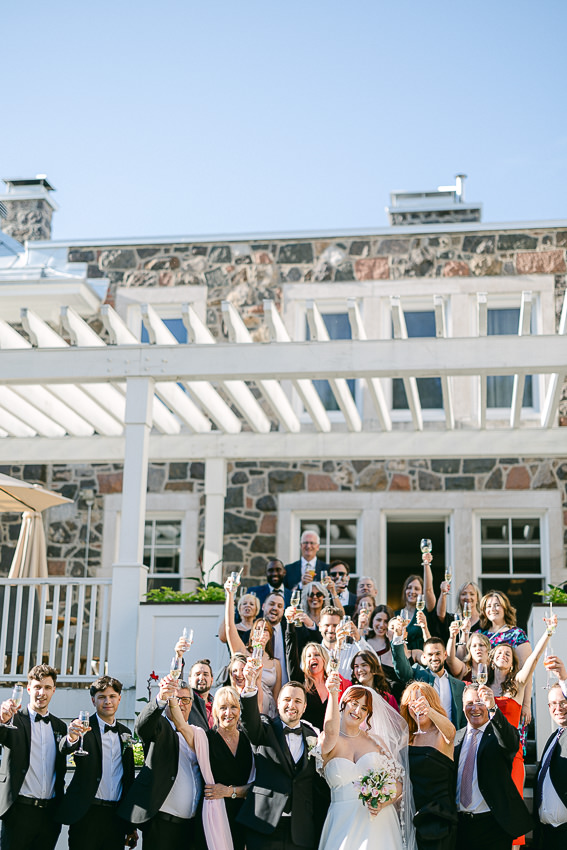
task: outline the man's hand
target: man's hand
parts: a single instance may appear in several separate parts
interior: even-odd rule
[[[496,706],[494,694],[490,687],[486,685],[481,685],[478,689],[478,699],[486,705],[487,709],[491,710],[495,708]]]
[[[176,696],[179,688],[178,681],[169,675],[161,679],[159,685],[158,699],[162,701],[167,701]]]
[[[0,707],[0,721],[4,724],[8,723],[11,719],[17,712],[19,710],[13,700],[10,699],[3,701]]]
[[[567,669],[563,661],[557,655],[549,655],[545,661],[544,665],[546,670],[555,675],[559,680],[564,681],[567,679]]]
[[[328,675],[325,683],[329,693],[337,693],[340,689],[341,684],[341,680],[340,676],[338,672],[333,672]]]
[[[90,726],[85,729],[82,722],[78,719],[74,719],[69,725],[67,734],[70,743],[74,743],[78,741],[80,736],[91,730]]]
[[[404,637],[405,628],[404,621],[402,617],[398,615],[390,621],[389,626],[393,632],[395,637]]]
[[[243,670],[243,675],[248,689],[254,689],[256,686],[256,682],[263,665],[261,664],[257,666],[251,658],[248,659]]]

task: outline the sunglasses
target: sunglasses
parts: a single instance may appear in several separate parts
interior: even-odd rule
[[[324,596],[322,593],[318,592],[316,593],[310,593],[308,594],[308,598],[324,598]]]

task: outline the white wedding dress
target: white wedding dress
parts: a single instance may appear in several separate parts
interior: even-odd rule
[[[323,774],[331,790],[331,802],[319,845],[319,850],[403,850],[404,844],[399,820],[395,805],[389,805],[373,817],[358,796],[358,790],[353,783],[369,771],[384,766],[384,756],[377,752],[370,752],[365,754],[355,763],[345,757],[334,757],[326,764]]]

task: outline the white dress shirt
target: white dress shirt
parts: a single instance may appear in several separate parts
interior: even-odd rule
[[[557,793],[550,776],[550,770],[548,770],[543,783],[542,790],[542,801],[539,810],[539,818],[542,823],[555,827],[563,825],[567,823],[567,808]],[[545,754],[549,751],[549,747],[542,753],[542,765],[545,759]],[[549,746],[553,747],[555,740],[555,736],[551,741]]]
[[[434,673],[433,687],[438,694],[443,707],[445,710],[449,719],[452,719],[452,697],[449,677],[446,669],[441,677]]]
[[[19,793],[23,796],[39,799],[51,799],[55,793],[55,772],[56,744],[53,730],[51,723],[35,722],[36,712],[28,708],[31,724],[31,741],[29,766]],[[16,734],[24,734],[22,730],[19,730]]]
[[[462,806],[460,802],[461,790],[461,782],[462,774],[468,751],[472,743],[473,735],[473,728],[468,724],[467,731],[461,749],[458,766],[457,789],[457,793],[456,798],[459,811],[465,811],[471,813],[478,814],[490,812],[490,809],[483,797],[478,784],[478,775],[477,771],[478,763],[478,752],[484,732],[488,726],[490,721],[477,729],[477,735],[476,754],[472,779],[472,797],[470,805],[466,808]]]
[[[304,751],[304,742],[302,734],[287,734],[285,736],[288,747],[294,763],[298,762],[302,756]],[[292,728],[282,722],[284,733],[286,728]]]
[[[194,817],[202,794],[203,783],[195,752],[189,746],[186,740],[177,730],[174,723],[170,719],[166,718],[178,736],[179,748],[179,754],[176,778],[169,793],[161,806],[160,811],[182,818],[187,819]]]
[[[316,557],[307,562],[305,558],[301,557],[301,576],[303,577],[307,569],[310,568],[316,572]]]
[[[96,793],[95,798],[107,801],[119,801],[122,793],[123,777],[122,751],[120,733],[108,731],[104,732],[106,722],[96,714],[96,718],[99,724],[102,749],[102,776]],[[115,726],[117,721],[108,725]]]
[[[289,680],[286,663],[285,646],[283,631],[280,621],[277,625],[273,626],[273,633],[274,639],[273,643],[274,649],[274,657],[280,661],[282,678],[281,679],[281,686],[283,687]]]

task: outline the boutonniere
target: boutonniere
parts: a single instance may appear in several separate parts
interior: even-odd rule
[[[134,745],[134,741],[132,735],[129,733],[121,733],[120,738],[124,748],[127,749],[132,749]]]
[[[55,740],[58,745],[61,741],[63,737],[64,736],[60,733],[55,733]]]
[[[312,755],[312,752],[317,745],[318,742],[316,737],[312,736],[308,736],[306,737],[306,741],[308,748],[308,755]]]

